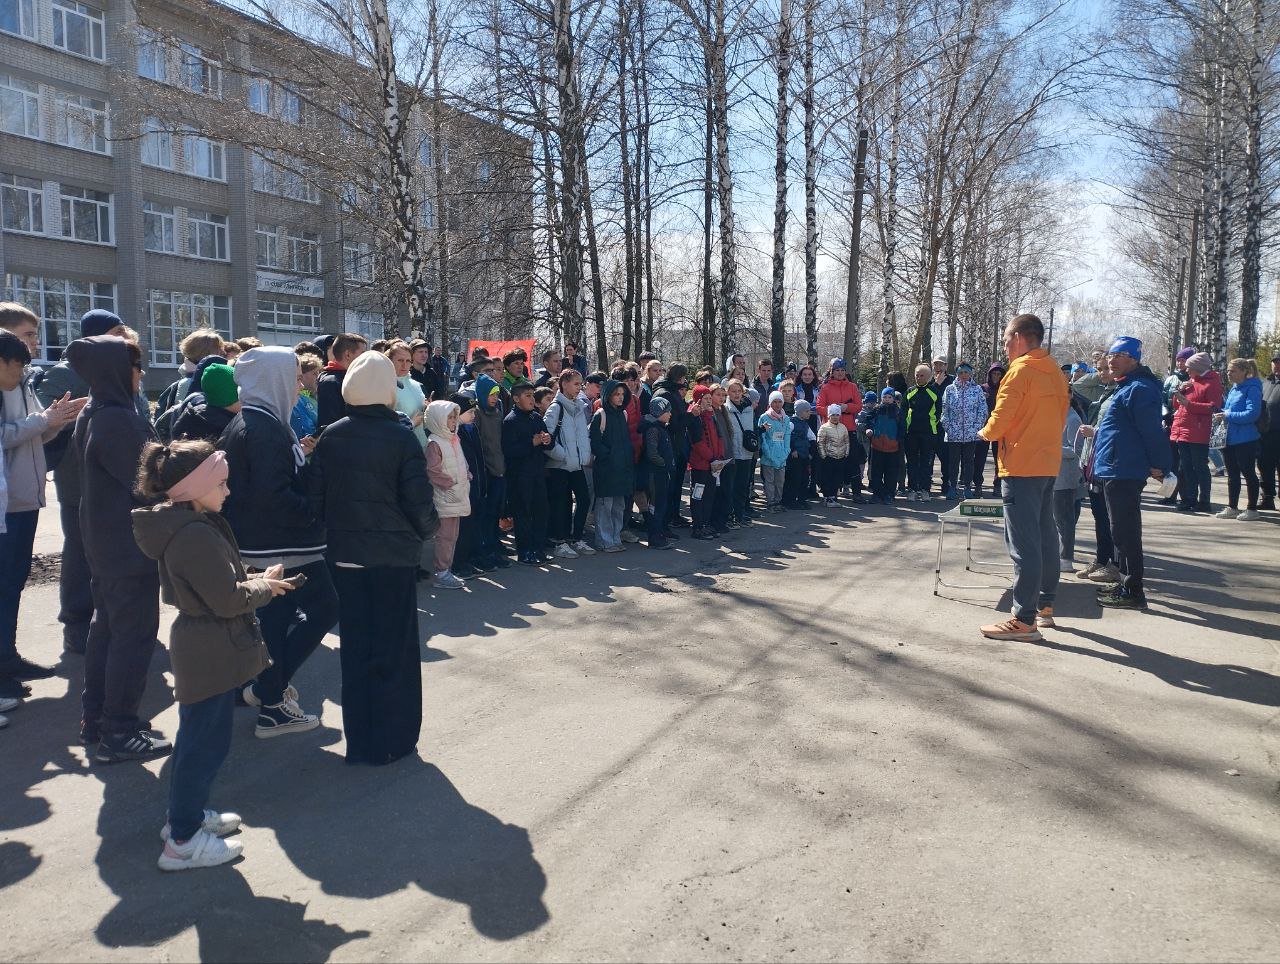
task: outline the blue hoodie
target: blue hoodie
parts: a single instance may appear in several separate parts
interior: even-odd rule
[[[760,457],[762,464],[775,468],[785,467],[791,450],[791,436],[793,429],[792,419],[784,413],[775,418],[771,409],[767,409],[758,422],[760,437]]]
[[[1232,386],[1226,398],[1223,411],[1224,419],[1227,425],[1227,445],[1235,445],[1258,440],[1261,436],[1257,424],[1262,412],[1262,381],[1256,377],[1249,377],[1240,383]]]
[[[1111,396],[1098,428],[1094,443],[1093,476],[1098,479],[1146,479],[1151,469],[1170,470],[1172,457],[1169,441],[1163,430],[1162,417],[1162,385],[1148,367],[1140,366],[1122,379],[1117,379],[1117,388]]]

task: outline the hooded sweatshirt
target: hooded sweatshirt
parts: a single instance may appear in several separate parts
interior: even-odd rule
[[[255,348],[243,353],[234,369],[242,410],[232,419],[218,444],[227,454],[229,494],[222,511],[235,534],[244,560],[261,568],[280,563],[292,568],[322,559],[326,548],[325,532],[307,500],[307,461],[290,423],[294,393],[297,389],[297,360],[291,348],[274,346]]]
[[[476,424],[486,469],[491,478],[502,478],[505,474],[506,470],[502,439],[502,428],[505,415],[501,398],[501,390],[493,379],[486,375],[480,375],[475,381],[475,392],[477,408]],[[496,391],[498,399],[491,407],[486,401],[487,397]]]
[[[135,411],[132,385],[132,364],[125,340],[115,336],[96,336],[71,342],[64,353],[71,367],[90,384],[90,400],[78,417],[72,441],[81,467],[81,488],[80,521],[87,560],[93,577],[111,579],[153,575],[156,571],[155,562],[143,554],[134,540],[130,512],[144,504],[134,493],[141,453],[145,444],[155,439],[153,427]]]
[[[627,421],[626,410],[631,397],[630,391],[623,382],[609,379],[604,384],[601,396],[603,402],[602,407],[594,415],[590,424],[590,438],[593,457],[593,484],[596,497],[627,497],[633,493],[633,450],[630,430]],[[610,401],[614,391],[620,388],[624,391],[621,406],[614,407]]]
[[[439,518],[461,518],[470,515],[470,473],[458,433],[448,428],[448,418],[461,410],[455,402],[439,400],[429,403],[424,416],[424,425],[429,434],[426,449],[427,472],[432,485],[433,501]]]
[[[1056,363],[1044,348],[1036,348],[1012,361],[996,393],[996,403],[981,433],[983,440],[999,443],[999,477],[1057,477],[1063,452],[1061,442],[1069,400],[1066,380]]]
[[[1170,435],[1171,441],[1208,445],[1211,436],[1213,413],[1222,409],[1224,401],[1223,387],[1220,373],[1211,370],[1201,375],[1192,374],[1190,379],[1182,384],[1185,390],[1180,400],[1174,407]]]
[[[162,599],[180,611],[170,630],[169,654],[175,682],[175,696],[179,703],[193,704],[242,686],[266,668],[269,662],[254,610],[269,603],[273,595],[265,578],[248,579],[232,530],[222,515],[196,511],[187,503],[166,503],[133,511],[131,519],[134,541],[147,558],[158,561]]]
[[[4,451],[6,479],[9,493],[8,512],[36,511],[45,505],[45,487],[46,465],[43,444],[58,436],[58,429],[50,428],[42,406],[30,384],[29,370],[15,389],[3,392],[0,432]]]

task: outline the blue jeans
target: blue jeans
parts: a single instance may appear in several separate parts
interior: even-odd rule
[[[1209,465],[1209,447],[1207,443],[1177,442],[1178,468],[1182,504],[1189,507],[1209,504],[1211,500],[1211,477]]]
[[[603,549],[613,546],[621,545],[621,532],[623,525],[625,507],[631,500],[627,497],[596,497],[594,511],[597,548]]]
[[[199,830],[213,782],[230,749],[236,690],[232,689],[219,695],[192,704],[179,704],[179,726],[172,757],[168,816],[171,839],[177,842],[186,842]]]
[[[17,658],[16,638],[20,599],[31,569],[34,539],[39,514],[37,510],[10,513],[5,514],[6,533],[0,534],[0,661]]]
[[[1053,605],[1059,581],[1059,540],[1053,505],[1053,487],[1057,477],[1004,477],[1003,484],[1004,519],[1006,542],[1015,571],[1013,590],[1013,616],[1023,623],[1033,625],[1038,608]]]

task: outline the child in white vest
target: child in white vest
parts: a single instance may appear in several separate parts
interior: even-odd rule
[[[441,400],[429,403],[424,418],[424,426],[429,434],[426,449],[427,473],[433,488],[434,504],[441,524],[435,537],[433,586],[444,589],[458,589],[464,586],[463,580],[453,574],[451,570],[462,518],[470,515],[471,509],[469,497],[470,472],[457,433],[460,410],[456,403]]]

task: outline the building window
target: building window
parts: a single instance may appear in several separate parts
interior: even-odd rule
[[[183,361],[179,344],[186,335],[200,328],[211,328],[219,332],[224,338],[229,337],[231,301],[228,297],[195,293],[155,290],[150,290],[148,294],[147,311],[151,334],[151,355],[153,364],[176,366]]]
[[[293,301],[258,299],[257,324],[259,329],[319,331],[321,327],[321,308],[319,304]]]
[[[281,84],[278,96],[278,117],[282,120],[296,125],[301,124],[303,112],[302,100],[299,93]]]
[[[184,169],[189,175],[225,182],[225,144],[221,141],[215,141],[193,132],[184,136],[183,146],[184,152]]]
[[[311,203],[320,203],[319,190],[304,174],[303,164],[298,158],[274,152],[262,154],[254,153],[252,165],[253,186],[255,190]]]
[[[182,63],[183,69],[182,76],[184,86],[195,93],[221,98],[222,88],[222,71],[218,62],[205,56],[200,49],[190,44],[181,44],[183,58]]]
[[[485,159],[478,162],[477,169],[477,180],[481,182],[488,182],[491,178],[492,173],[491,168],[491,164],[489,160]]]
[[[56,143],[75,148],[103,154],[109,153],[108,134],[108,106],[106,101],[82,95],[60,92],[54,95],[54,138]]]
[[[53,31],[53,45],[65,51],[103,61],[105,47],[104,42],[105,30],[104,13],[76,0],[52,0]]]
[[[165,129],[161,122],[155,118],[146,118],[143,123],[143,131],[141,139],[141,163],[148,165],[173,170],[172,136],[169,130]]]
[[[88,311],[95,308],[115,311],[115,290],[113,284],[7,274],[0,297],[17,302],[29,308],[41,319],[39,360],[53,362],[58,360],[67,344],[79,335],[79,319]]]
[[[187,213],[187,229],[188,253],[190,257],[228,261],[227,222],[226,216],[199,210],[191,209]]]
[[[44,233],[43,209],[43,186],[40,180],[8,174],[0,174],[0,223],[4,230],[28,233]]]
[[[353,241],[343,241],[344,273],[346,280],[358,283],[367,284],[373,282],[373,256],[371,244],[367,242]]]
[[[138,62],[137,67],[139,77],[150,79],[161,82],[168,82],[166,45],[156,32],[143,28],[139,32],[137,51]]]
[[[0,72],[0,130],[10,133],[35,138],[40,138],[39,88],[37,84]]]
[[[271,83],[264,79],[255,79],[249,83],[247,99],[248,105],[253,112],[262,115],[269,115],[271,106]]]
[[[422,224],[425,229],[432,230],[436,229],[436,210],[434,202],[429,199],[424,199],[421,206],[421,212]]]
[[[289,230],[277,226],[257,224],[255,234],[257,257],[257,266],[261,268],[317,275],[320,271],[320,245],[318,235],[308,232],[293,235]]]
[[[111,197],[108,193],[62,185],[60,199],[63,237],[76,240],[110,245],[112,240],[111,219]]]
[[[0,30],[33,39],[36,37],[36,31],[34,11],[34,0],[0,0]]]
[[[148,252],[176,254],[176,221],[174,207],[167,205],[162,205],[146,201],[143,206],[144,218],[144,247]]]
[[[430,169],[433,165],[433,148],[432,139],[430,134],[424,133],[419,145],[419,159],[422,167]]]

